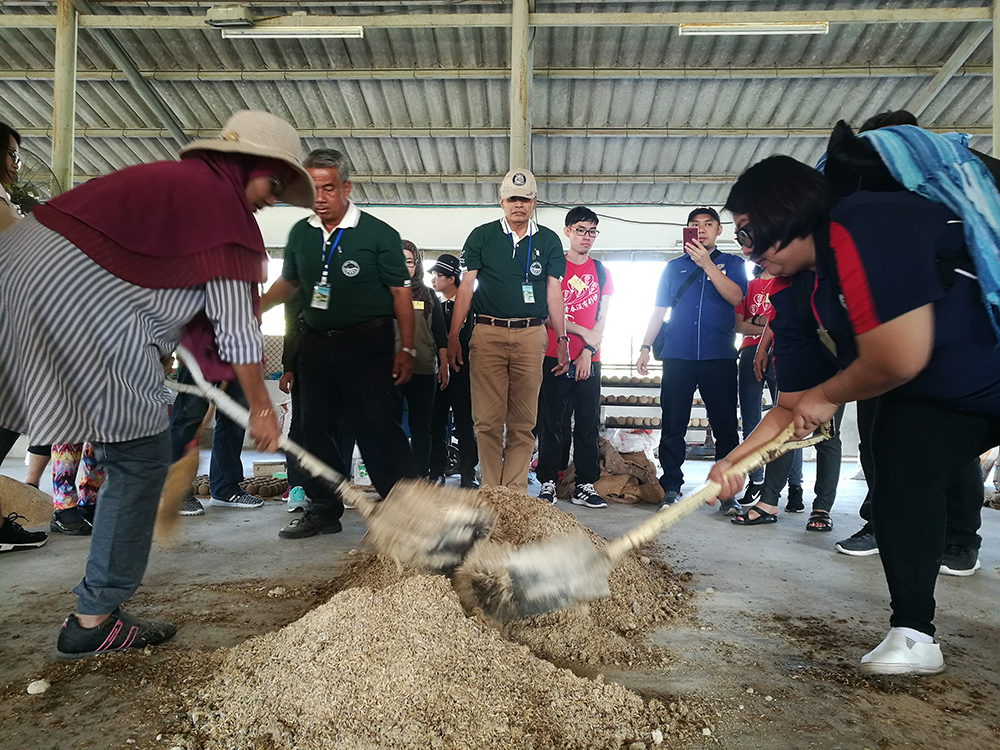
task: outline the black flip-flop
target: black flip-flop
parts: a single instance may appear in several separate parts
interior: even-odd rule
[[[777,515],[764,512],[756,507],[751,507],[742,513],[731,519],[731,523],[742,526],[748,526],[772,524],[777,522]],[[748,514],[751,510],[759,515],[755,518],[750,518]]]

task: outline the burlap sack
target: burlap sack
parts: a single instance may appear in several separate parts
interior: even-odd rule
[[[615,476],[609,475],[602,476],[594,485],[596,492],[607,501],[629,504],[637,502],[636,497],[628,495],[628,486],[633,483],[638,487],[635,479],[628,474]]]
[[[5,476],[0,475],[0,515],[5,517],[12,512],[23,516],[26,520],[17,520],[25,529],[49,524],[53,511],[53,501],[49,495],[33,487]]]

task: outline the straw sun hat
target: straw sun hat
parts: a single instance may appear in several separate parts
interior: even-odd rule
[[[267,112],[245,110],[234,113],[228,120],[217,138],[196,140],[184,146],[180,152],[182,158],[198,151],[211,151],[246,154],[277,159],[286,163],[296,172],[296,179],[286,187],[281,200],[290,204],[310,208],[314,207],[315,187],[312,178],[299,162],[300,140],[294,128],[283,120]]]

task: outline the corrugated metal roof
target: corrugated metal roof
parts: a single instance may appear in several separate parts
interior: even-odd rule
[[[823,150],[822,134],[840,118],[856,123],[879,111],[905,107],[956,49],[982,22],[836,24],[823,36],[680,37],[673,26],[540,26],[533,30],[534,68],[530,165],[544,184],[540,198],[555,204],[685,204],[722,202],[731,178],[762,157],[779,152],[812,162]],[[366,28],[364,40],[231,40],[207,29],[117,29],[114,36],[189,134],[215,131],[237,108],[264,108],[291,121],[304,134],[304,148],[336,147],[348,153],[356,173],[355,196],[369,204],[494,204],[497,177],[508,168],[510,30],[503,28]],[[79,29],[76,170],[79,176],[96,175],[137,162],[171,158],[178,148],[161,120],[119,71],[91,30]],[[4,27],[4,20],[18,14],[52,14],[56,3],[13,0],[0,8],[0,117],[26,133],[25,148],[49,157],[53,98],[54,29]],[[991,150],[991,46],[984,41],[920,116],[922,124],[934,128],[972,130],[974,147]],[[538,0],[537,13],[704,12],[708,21],[727,11],[874,9],[901,5],[869,1],[801,2],[573,3]],[[510,2],[422,4],[387,2],[366,3],[250,3],[257,15],[282,15],[298,10],[330,15],[510,13]],[[203,17],[209,2],[91,2],[95,13]],[[989,3],[928,0],[905,8],[984,8]],[[276,80],[248,80],[270,72]]]

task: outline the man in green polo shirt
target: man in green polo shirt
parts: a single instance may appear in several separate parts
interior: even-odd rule
[[[471,305],[475,324],[470,344],[470,371],[472,406],[483,484],[508,487],[519,492],[527,492],[527,476],[534,444],[534,430],[544,354],[547,346],[546,320],[558,337],[558,364],[552,371],[559,376],[568,370],[568,354],[563,297],[560,284],[566,265],[561,243],[556,233],[530,220],[536,204],[536,182],[527,169],[513,169],[505,176],[500,189],[500,204],[504,212],[502,219],[474,228],[463,248],[463,260],[468,270],[458,291],[449,338],[449,361],[456,372],[462,360],[459,332]]]
[[[286,301],[297,294],[302,305],[303,335],[298,354],[297,371],[304,447],[343,476],[349,473],[336,442],[336,435],[353,433],[375,488],[384,498],[399,479],[417,477],[410,447],[400,424],[401,404],[396,386],[410,380],[414,350],[414,319],[407,271],[399,234],[387,224],[362,211],[350,200],[350,167],[345,155],[330,148],[312,151],[303,162],[317,188],[315,215],[294,224],[285,249],[282,275],[262,297],[263,310]],[[281,538],[299,538],[340,531],[344,500],[321,481],[308,480],[304,486],[310,501],[305,513],[280,531]],[[397,320],[403,349],[396,353],[393,318]]]

